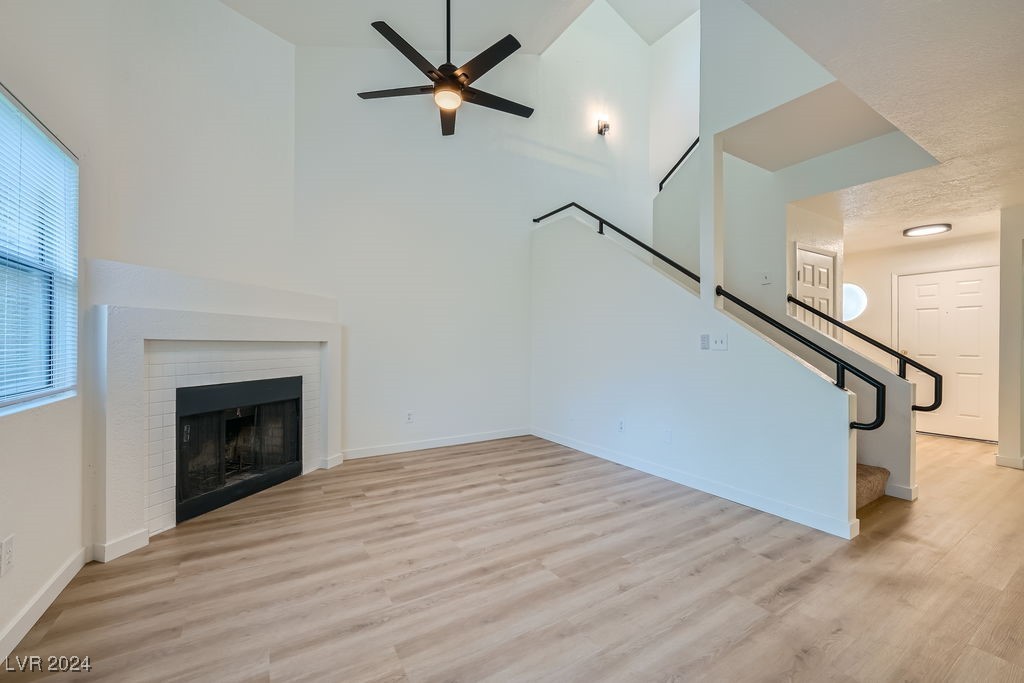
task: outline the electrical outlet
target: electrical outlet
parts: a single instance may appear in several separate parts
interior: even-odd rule
[[[710,342],[711,350],[720,351],[728,350],[728,337],[726,334],[712,335]]]
[[[5,575],[13,569],[14,559],[14,535],[12,534],[3,540],[0,546],[0,576]]]
[[[405,424],[413,424],[415,421],[415,413],[412,411],[407,411],[405,415]]]
[[[617,431],[619,432],[623,432],[624,430],[624,423],[623,419],[618,421]]]
[[[763,286],[772,284],[770,276],[768,272],[761,272],[759,275],[759,283]]]
[[[705,351],[710,350],[711,344],[710,340],[711,336],[710,334],[700,334],[700,342],[699,346],[700,350]]]
[[[672,429],[664,429],[662,436],[662,443],[668,445],[672,443]]]

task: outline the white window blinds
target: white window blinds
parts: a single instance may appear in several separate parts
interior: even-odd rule
[[[76,161],[19,107],[14,98],[0,85],[0,407],[74,389],[76,384],[77,357],[78,209],[78,169]]]

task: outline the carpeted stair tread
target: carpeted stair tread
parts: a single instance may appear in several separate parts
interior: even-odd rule
[[[885,468],[861,464],[857,464],[856,503],[857,510],[861,508],[883,496],[890,472]]]

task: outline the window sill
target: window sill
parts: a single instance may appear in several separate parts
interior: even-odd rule
[[[24,401],[8,405],[0,408],[0,418],[28,411],[77,397],[78,393],[76,388],[62,392],[34,399],[27,399]]]

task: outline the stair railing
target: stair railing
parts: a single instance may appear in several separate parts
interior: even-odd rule
[[[727,291],[720,284],[716,289],[716,294],[735,304],[757,318],[802,344],[836,365],[835,385],[841,389],[846,389],[846,374],[849,373],[859,378],[875,389],[875,419],[869,422],[852,421],[849,428],[866,431],[878,429],[884,424],[886,409],[886,389],[885,384],[793,329],[787,326]]]
[[[594,219],[598,222],[598,234],[603,235],[606,227],[613,231],[696,282],[700,283],[700,277],[695,273],[621,229],[597,214],[575,202],[572,202],[533,220],[534,223],[539,223],[559,213],[572,209],[576,209]]]
[[[689,156],[697,146],[700,140],[698,136],[693,142],[678,161],[673,166],[659,184],[659,193],[663,190],[668,181]]]
[[[869,422],[850,422],[850,429],[875,430],[882,426],[885,420],[886,402],[886,387],[883,383],[808,338],[771,317],[739,298],[726,291],[723,287],[717,285],[716,294],[734,303],[756,317],[814,351],[836,365],[836,386],[846,390],[846,374],[849,373],[859,378],[875,389],[875,418]],[[532,220],[535,224],[574,208],[598,222],[598,234],[603,235],[608,228],[655,257],[697,282],[701,282],[699,276],[610,222],[606,219],[575,202],[572,202]]]
[[[928,375],[933,379],[934,385],[933,402],[926,406],[913,405],[911,410],[923,412],[931,412],[936,410],[942,405],[942,396],[943,380],[942,375],[915,360],[880,342],[837,319],[816,309],[791,295],[787,295],[787,301],[817,316],[882,351],[898,359],[898,374],[902,379],[907,379],[907,365],[911,366]]]

